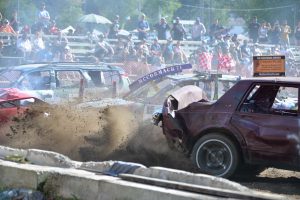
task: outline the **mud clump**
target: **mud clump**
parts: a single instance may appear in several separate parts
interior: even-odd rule
[[[17,148],[34,148],[53,151],[69,156],[72,159],[82,161],[89,161],[118,160],[136,162],[149,166],[162,166],[188,170],[190,167],[189,159],[178,153],[170,151],[163,134],[161,133],[161,129],[148,123],[139,123],[138,116],[130,111],[127,107],[118,106],[101,108],[74,108],[74,106],[64,105],[49,109],[47,108],[35,108],[21,118],[16,119],[6,126],[1,128],[0,140],[0,144]]]

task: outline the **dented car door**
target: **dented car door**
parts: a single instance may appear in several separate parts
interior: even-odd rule
[[[262,162],[267,162],[271,160],[280,164],[286,164],[294,166],[298,165],[299,154],[297,137],[299,139],[299,127],[300,123],[298,103],[299,99],[299,90],[298,86],[292,85],[282,85],[278,84],[274,85],[255,84],[249,91],[247,95],[240,104],[238,108],[233,115],[231,121],[232,124],[237,130],[244,137],[248,151],[249,159],[253,162],[257,161]]]

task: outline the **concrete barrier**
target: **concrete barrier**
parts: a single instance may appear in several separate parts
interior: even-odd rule
[[[261,195],[261,197],[254,191],[228,180],[207,175],[195,174],[183,171],[159,167],[155,167],[147,168],[141,165],[133,163],[126,163],[114,161],[96,162],[79,162],[73,161],[67,157],[57,153],[33,149],[25,150],[0,146],[0,186],[12,188],[42,189],[46,194],[55,194],[67,198],[75,197],[81,199],[105,200],[118,199],[137,199],[141,200],[172,199],[226,199],[232,195],[236,195],[240,196],[244,199],[284,199],[283,197],[275,195]],[[28,163],[19,163],[8,161],[9,156],[16,156],[25,157]],[[118,177],[105,175],[111,173],[112,169]],[[126,176],[126,172],[131,173]]]
[[[151,167],[146,169],[142,168],[136,169],[134,173],[132,174],[143,176],[173,181],[189,183],[190,184],[200,185],[205,186],[212,186],[216,188],[231,190],[244,192],[248,192],[249,190],[248,188],[241,185],[237,183],[223,178],[210,176],[211,175],[201,174],[196,174],[184,171],[179,170],[160,167]]]
[[[68,198],[75,197],[79,199],[95,200],[130,199],[148,200],[163,199],[171,200],[196,199],[223,199],[210,196],[210,195],[199,194],[177,190],[168,189],[161,187],[154,186],[121,180],[120,178],[97,174],[83,170],[62,168],[41,166],[29,164],[21,164],[0,160],[0,185],[12,188],[20,187],[30,189],[35,189],[43,187],[43,191],[48,194],[54,194]]]
[[[54,152],[50,151],[46,151],[35,149],[28,149],[28,150],[9,148],[11,147],[0,146],[0,158],[3,158],[13,156],[17,156],[25,158],[30,163],[38,165],[46,166],[63,167],[67,168],[74,167],[79,167],[81,164],[81,162],[72,161],[72,160],[65,156],[61,154]]]

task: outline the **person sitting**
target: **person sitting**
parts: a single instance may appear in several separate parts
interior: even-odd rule
[[[6,33],[10,33],[14,35],[16,35],[16,33],[12,27],[10,25],[8,20],[6,18],[3,22],[3,24],[0,28],[0,32]]]
[[[22,37],[17,40],[17,45],[18,55],[19,53],[22,57],[27,58],[30,56],[32,50],[32,46],[31,42],[28,37],[27,34],[23,34]]]
[[[104,36],[105,35],[101,34],[99,36],[99,41],[96,45],[95,50],[95,56],[100,59],[106,56],[114,55],[114,51],[111,45],[104,40]]]
[[[37,32],[36,31],[35,36],[33,40],[33,47],[34,59],[39,60],[41,60],[42,55],[44,50],[45,50],[45,44],[41,34],[41,32]]]
[[[159,43],[158,42],[158,38],[156,38],[155,37],[154,42],[151,46],[150,50],[152,51],[150,51],[151,61],[152,61],[151,64],[153,65],[160,66],[162,63],[162,49]]]
[[[60,32],[59,28],[56,26],[56,22],[53,20],[51,24],[49,29],[49,33],[52,35],[58,35]]]
[[[180,45],[181,45],[180,41],[178,40],[176,44],[173,48],[174,56],[174,63],[181,64],[187,62],[187,57]]]
[[[64,49],[64,51],[61,55],[61,61],[64,62],[74,62],[74,56],[71,52],[71,50],[69,46],[66,46]]]

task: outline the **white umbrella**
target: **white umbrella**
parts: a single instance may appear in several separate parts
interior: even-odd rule
[[[90,14],[82,16],[79,20],[79,22],[86,23],[104,24],[112,24],[112,22],[106,18],[102,16],[94,14]]]
[[[130,32],[123,29],[122,29],[118,31],[117,35],[122,36],[127,36],[131,33]]]

